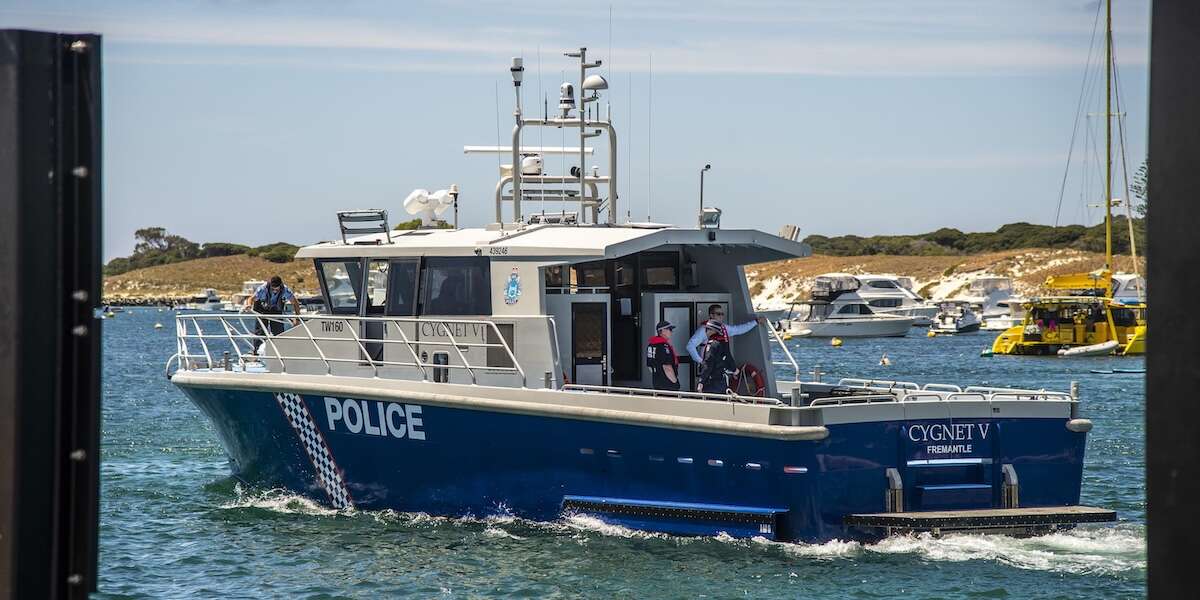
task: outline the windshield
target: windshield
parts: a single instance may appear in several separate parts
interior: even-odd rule
[[[362,275],[361,265],[357,259],[320,261],[319,268],[331,312],[343,314],[354,314],[358,312]]]

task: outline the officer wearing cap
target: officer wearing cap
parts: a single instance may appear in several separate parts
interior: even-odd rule
[[[649,339],[646,354],[646,365],[651,371],[654,389],[676,391],[680,389],[678,378],[678,357],[668,338],[676,327],[668,321],[662,320],[656,324],[656,334]]]

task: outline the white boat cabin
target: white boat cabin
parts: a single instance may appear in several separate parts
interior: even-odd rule
[[[660,319],[676,325],[671,341],[680,357],[680,375],[684,390],[695,389],[696,369],[686,351],[687,341],[715,303],[725,309],[729,324],[754,318],[744,270],[744,265],[808,255],[807,246],[754,230],[684,229],[658,224],[610,225],[529,224],[468,229],[427,229],[376,234],[301,248],[296,258],[312,260],[330,313],[352,317],[402,317],[406,320],[367,319],[323,323],[321,336],[361,336],[366,351],[383,364],[411,361],[415,350],[423,363],[458,365],[464,358],[475,367],[509,367],[513,361],[502,348],[480,346],[501,335],[524,370],[525,385],[553,387],[566,383],[638,388],[651,387],[650,373],[645,366],[645,346]],[[731,340],[735,357],[770,372],[769,331],[765,327]],[[442,380],[503,384],[508,373],[475,373],[449,368],[434,375]],[[292,329],[274,337],[274,344],[286,347],[289,336],[300,338],[292,352],[301,352],[308,341],[306,332]],[[417,373],[382,366],[380,376],[411,377]],[[352,340],[339,349],[356,359],[363,352]],[[463,356],[450,345],[426,345],[426,339],[448,344],[450,336]],[[315,361],[305,366],[315,373],[327,370]]]

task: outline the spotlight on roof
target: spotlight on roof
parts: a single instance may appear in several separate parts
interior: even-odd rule
[[[706,207],[702,209],[699,219],[699,225],[700,229],[719,229],[722,212],[721,209],[713,207]]]

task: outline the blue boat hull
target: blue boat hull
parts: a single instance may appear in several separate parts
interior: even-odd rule
[[[896,421],[828,425],[829,437],[818,441],[796,441],[442,406],[181,385],[186,394],[212,421],[231,460],[232,474],[251,485],[286,488],[334,505],[458,516],[505,513],[535,520],[557,520],[570,497],[621,507],[604,518],[635,527],[682,534],[763,535],[772,539],[814,541],[872,537],[873,533],[849,529],[842,523],[846,514],[884,512],[888,468],[897,468],[905,482],[904,501],[906,510],[1000,507],[1003,464],[1013,464],[1020,474],[1021,507],[1078,505],[1086,434],[1067,430],[1063,418]]]

